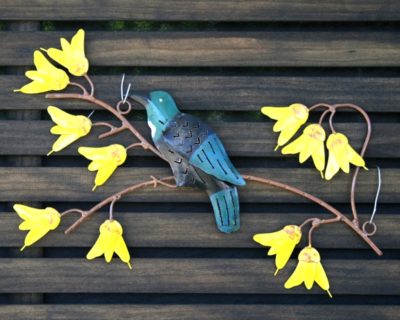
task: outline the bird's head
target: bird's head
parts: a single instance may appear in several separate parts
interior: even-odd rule
[[[166,127],[169,121],[170,121],[180,112],[176,105],[174,100],[168,92],[162,91],[152,91],[149,98],[138,95],[132,95],[128,97],[138,103],[144,106],[146,110],[148,119],[148,123],[151,129],[153,139],[158,138]]]

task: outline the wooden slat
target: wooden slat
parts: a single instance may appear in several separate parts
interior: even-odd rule
[[[280,152],[274,152],[278,135],[272,131],[272,122],[265,118],[265,122],[256,123],[250,122],[211,122],[210,124],[220,136],[231,156],[250,157],[283,157]],[[1,130],[0,135],[0,155],[46,155],[57,137],[50,134],[49,130],[55,124],[49,121],[0,121]],[[391,132],[400,132],[400,123],[375,123],[373,127],[373,138],[367,152],[366,157],[383,158],[398,158],[400,154],[400,140]],[[107,144],[117,143],[128,146],[135,140],[129,132],[104,140],[99,140],[97,135],[109,129],[95,127],[90,136],[79,140],[76,144],[54,155],[77,155],[77,146],[103,146]],[[336,131],[347,133],[352,144],[356,147],[362,146],[362,135],[366,125],[357,123],[335,124]],[[150,132],[145,122],[135,122],[135,127],[145,134],[145,137],[151,141]],[[137,155],[152,156],[153,154],[142,149],[133,149],[128,153],[133,156]]]
[[[267,314],[270,320],[294,319],[301,320],[319,320],[323,318],[327,320],[348,320],[353,315],[366,320],[391,320],[396,318],[400,311],[400,306],[382,305],[276,305],[266,305],[262,304],[252,305],[234,305],[226,304],[196,305],[192,304],[184,305],[156,305],[152,304],[142,305],[123,304],[119,305],[84,305],[80,304],[76,305],[68,304],[64,305],[26,305],[0,306],[0,317],[5,320],[49,320],[84,320],[91,319],[104,320],[115,319],[156,320],[181,320],[185,319],[206,320],[223,320],[227,319],[236,320],[264,320]]]
[[[1,280],[0,293],[13,293],[36,292],[51,293],[55,292],[66,293],[91,293],[95,292],[114,293],[214,293],[261,294],[323,294],[316,286],[310,291],[302,287],[287,291],[282,285],[293,271],[297,262],[293,258],[286,268],[280,272],[279,276],[274,277],[275,266],[273,259],[206,259],[202,258],[192,259],[178,259],[138,258],[132,260],[133,271],[116,259],[110,264],[106,264],[104,260],[86,261],[83,257],[68,259],[0,259]],[[331,290],[332,294],[365,295],[400,295],[400,262],[396,260],[367,260],[353,260],[327,259],[321,258],[331,284]]]
[[[142,212],[116,213],[115,218],[122,224],[125,231],[123,236],[129,247],[182,247],[205,248],[261,248],[252,239],[253,234],[269,232],[281,229],[286,224],[300,224],[310,216],[329,217],[322,209],[320,214],[270,213],[253,213],[241,212],[241,231],[228,235],[217,232],[212,212],[198,213],[184,213],[164,212],[160,213]],[[64,218],[62,224],[56,232],[52,232],[35,245],[35,247],[88,247],[92,245],[98,235],[98,227],[106,218],[106,214],[102,212],[97,214],[92,218],[86,221],[79,229],[67,236],[62,232],[76,220],[77,216],[68,216]],[[319,230],[314,233],[314,243],[320,248],[351,249],[369,249],[367,245],[347,227],[342,224],[336,224]],[[380,229],[373,238],[374,242],[382,249],[400,249],[399,215],[378,214],[375,221]],[[0,229],[0,242],[2,247],[20,247],[26,234],[17,228],[21,221],[14,212],[10,213],[0,213],[1,220]],[[366,221],[371,216],[366,214],[360,215],[360,221]]]
[[[400,77],[360,77],[332,76],[328,72],[327,76],[255,76],[248,75],[238,76],[130,76],[128,81],[134,81],[134,88],[136,92],[147,92],[160,89],[171,92],[182,110],[196,110],[257,111],[264,105],[288,105],[294,102],[301,102],[309,106],[320,102],[337,103],[350,102],[360,105],[370,112],[399,112],[400,98]],[[27,83],[30,80],[22,76],[0,75],[0,87],[2,91],[0,98],[0,110],[31,109],[43,109],[52,103],[61,105],[66,109],[93,109],[92,105],[74,100],[52,101],[46,101],[43,95],[30,95],[16,94],[11,91]],[[119,97],[121,76],[94,76],[93,80],[96,86],[96,94],[107,101],[113,102]]]
[[[92,193],[92,189],[95,174],[84,168],[61,168],[57,167],[45,168],[16,168],[0,167],[0,201],[99,201],[120,189],[142,181],[147,181],[151,175],[158,177],[163,177],[171,175],[170,168],[119,168],[107,183]],[[297,187],[322,198],[327,201],[347,203],[349,199],[348,190],[350,190],[350,176],[341,173],[330,182],[321,179],[319,173],[315,170],[303,168],[271,168],[267,169],[244,169],[239,171],[244,174],[251,174],[278,180]],[[190,188],[184,188],[172,189],[162,186],[156,191],[151,188],[142,190],[126,196],[120,201],[169,202],[208,202],[206,194]],[[253,183],[244,188],[240,188],[240,198],[242,202],[272,202],[276,203],[299,202],[305,202],[303,198],[291,194],[271,187]],[[386,203],[392,203],[398,201],[400,194],[400,188],[398,182],[400,178],[400,169],[381,168],[383,183],[379,202]],[[369,168],[369,172],[361,172],[357,187],[357,202],[363,202],[372,203],[376,192],[377,170]]]
[[[36,0],[30,1],[31,5],[27,11],[23,0],[3,0],[0,5],[0,20],[126,20],[134,19],[170,21],[179,20],[204,21],[323,21],[385,21],[400,20],[400,7],[398,2],[394,0],[386,0],[376,1],[366,0],[358,1],[354,0],[342,2],[302,0],[298,1],[282,0],[278,1],[262,0],[235,1],[231,0],[222,1],[206,0],[167,1],[163,0],[118,0],[102,2],[101,7],[96,0],[85,1],[75,0],[60,1],[56,4],[47,0]]]
[[[244,67],[262,66],[267,67],[311,67],[395,67],[400,65],[400,45],[397,32],[385,31],[358,31],[350,32],[286,30],[282,31],[232,32],[87,32],[87,52],[92,65],[103,66],[197,66],[208,67],[212,66],[227,67],[239,66]],[[73,32],[0,32],[0,65],[8,65],[15,66],[32,64],[32,52],[34,48],[58,46],[60,36],[70,37]]]

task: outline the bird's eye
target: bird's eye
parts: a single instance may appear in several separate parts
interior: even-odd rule
[[[163,102],[163,99],[161,98],[160,97],[159,102]]]

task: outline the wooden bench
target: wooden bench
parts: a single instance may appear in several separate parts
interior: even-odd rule
[[[395,319],[399,315],[400,275],[400,166],[400,77],[400,44],[399,39],[400,3],[394,0],[300,1],[132,0],[96,1],[65,0],[55,4],[50,0],[23,1],[0,1],[0,210],[0,319],[269,319]],[[241,190],[242,228],[236,234],[226,235],[216,231],[210,204],[204,194],[193,190],[142,190],[127,196],[115,207],[133,258],[133,272],[118,260],[109,265],[100,259],[90,262],[84,257],[96,238],[99,224],[105,219],[106,213],[98,214],[69,236],[58,230],[24,252],[18,252],[25,234],[18,230],[19,219],[11,209],[15,202],[60,208],[87,207],[122,188],[149,177],[169,175],[170,171],[162,161],[141,150],[132,150],[128,161],[104,187],[91,191],[93,176],[86,168],[87,161],[77,156],[76,148],[69,148],[50,157],[45,156],[55,138],[48,133],[51,124],[45,109],[50,104],[87,114],[94,107],[77,101],[46,101],[42,95],[32,96],[15,94],[11,91],[26,82],[23,72],[31,66],[33,49],[56,45],[60,36],[70,37],[80,26],[87,30],[86,47],[99,96],[112,103],[118,100],[121,75],[124,71],[137,91],[166,90],[171,92],[182,109],[209,121],[219,134],[240,171],[272,178],[297,186],[330,202],[346,212],[350,212],[349,200],[350,176],[341,174],[331,182],[321,181],[310,166],[300,167],[295,157],[283,157],[273,150],[276,140],[271,121],[259,114],[260,105],[275,105],[352,102],[366,108],[373,121],[373,139],[366,155],[369,171],[361,173],[357,191],[357,200],[363,221],[369,218],[376,189],[376,164],[381,166],[383,182],[376,221],[379,233],[373,238],[385,254],[380,259],[344,225],[334,225],[317,231],[314,242],[322,254],[335,299],[329,300],[318,288],[285,290],[282,285],[296,263],[296,259],[277,277],[273,277],[274,261],[251,239],[254,233],[274,231],[289,223],[300,223],[312,213],[328,216],[322,209],[286,192],[253,184]],[[360,146],[364,125],[357,116],[349,113],[338,117],[338,128],[348,133],[353,144]],[[142,111],[135,111],[132,120],[148,135]],[[125,30],[114,33],[108,21],[127,21]],[[93,136],[80,140],[76,145],[104,145]],[[150,21],[150,31],[143,31],[128,21]],[[106,141],[130,141],[127,133]],[[73,217],[68,217],[60,229],[68,226]]]

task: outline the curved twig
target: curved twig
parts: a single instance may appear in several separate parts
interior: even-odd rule
[[[69,85],[74,86],[79,88],[83,91],[83,95],[88,95],[88,93],[85,87],[82,85],[76,82],[69,82]]]
[[[90,92],[90,96],[93,96],[94,94],[94,85],[91,79],[87,73],[85,74],[84,75],[85,78],[89,84],[91,89]]]
[[[363,116],[367,126],[367,132],[364,141],[363,145],[360,152],[361,157],[364,157],[365,153],[371,137],[372,130],[371,121],[367,113],[360,107],[356,105],[347,103],[345,104],[335,104],[334,106],[336,109],[341,108],[346,108],[355,110]],[[356,207],[355,196],[355,190],[358,176],[360,169],[357,165],[354,172],[351,185],[350,198],[351,205],[353,217],[353,223],[359,228],[359,221]]]
[[[96,122],[91,125],[93,126],[105,126],[109,128],[110,130],[106,132],[99,135],[98,138],[101,139],[117,134],[127,129],[127,127],[122,124],[120,127],[116,127],[106,122]]]

